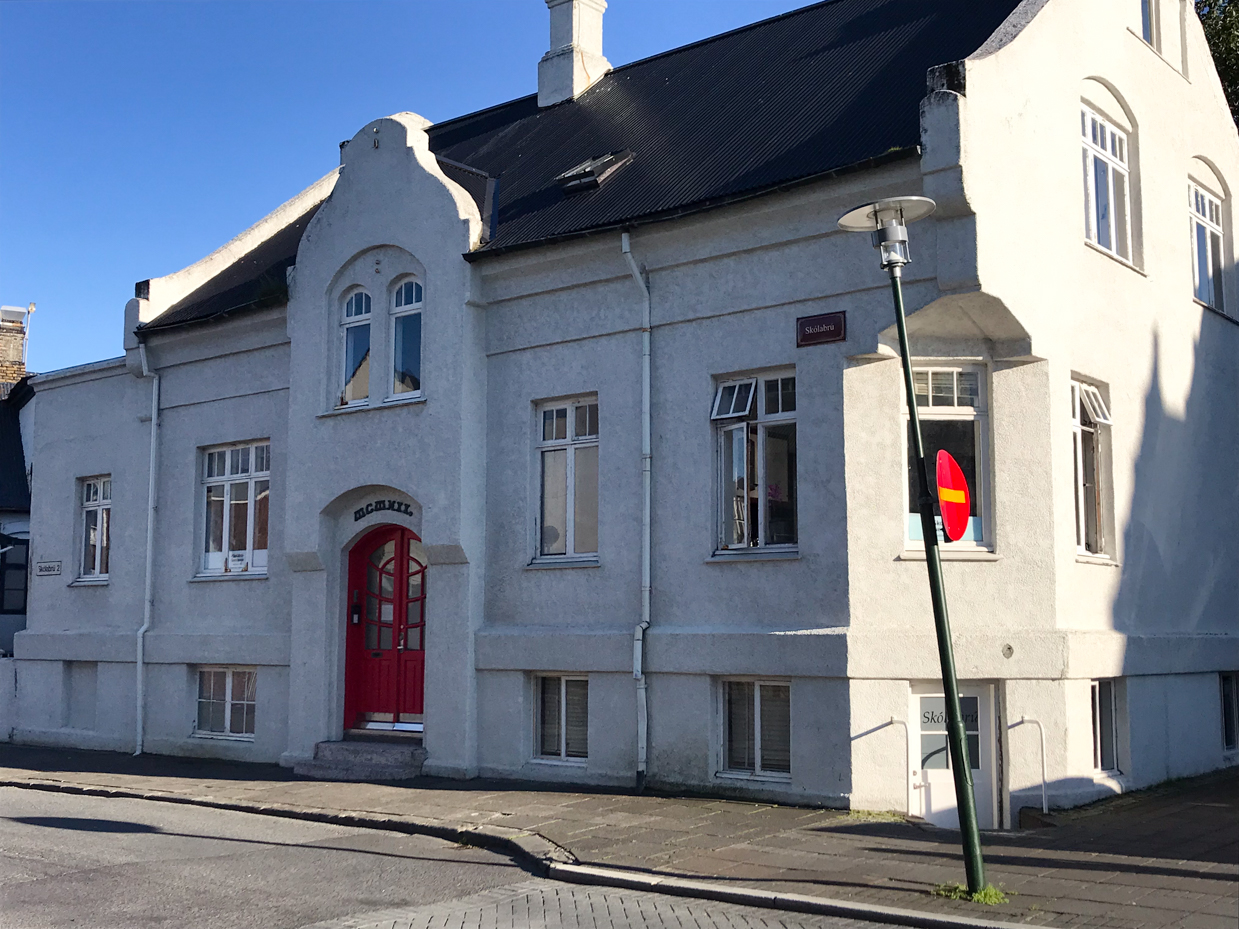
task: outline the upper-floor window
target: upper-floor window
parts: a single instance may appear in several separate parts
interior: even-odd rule
[[[393,397],[420,395],[421,390],[421,352],[423,289],[421,283],[414,280],[407,280],[398,285],[394,294],[392,340],[393,379],[391,391]]]
[[[1223,235],[1221,202],[1195,183],[1189,183],[1189,204],[1191,221],[1194,293],[1196,299],[1218,310],[1223,310],[1222,274],[1223,260]]]
[[[946,366],[918,367],[913,372],[914,390],[925,452],[930,495],[936,499],[936,457],[939,450],[946,450],[959,464],[969,488],[970,516],[963,537],[957,542],[948,542],[943,535],[940,540],[946,544],[964,547],[984,545],[987,541],[984,519],[984,504],[986,497],[986,468],[988,436],[983,370],[975,368]],[[907,494],[906,541],[923,544],[924,538],[919,506],[918,478],[909,416],[905,436],[907,451]],[[940,517],[935,519],[940,530],[942,525]]]
[[[6,536],[0,534],[0,614],[24,614],[26,610],[29,542]]]
[[[1107,469],[1105,463],[1109,445],[1110,414],[1100,391],[1092,385],[1073,381],[1071,386],[1073,419],[1073,437],[1077,552],[1084,554],[1102,554],[1106,552],[1105,507],[1110,493]]]
[[[546,404],[538,410],[538,439],[541,476],[541,502],[537,528],[539,557],[596,555],[598,548],[598,464],[599,408],[595,398]]]
[[[204,450],[202,484],[205,498],[205,535],[202,565],[202,572],[224,574],[242,572],[265,573],[267,566],[270,478],[270,441],[261,441]]]
[[[80,576],[85,577],[107,578],[110,565],[110,530],[111,484],[110,476],[100,476],[80,481],[83,532]]]
[[[797,501],[796,378],[792,370],[721,382],[717,387],[711,417],[717,425],[719,447],[718,504],[718,549],[725,550],[778,546],[789,548],[798,544]]]
[[[344,303],[342,323],[343,358],[342,384],[338,405],[343,406],[366,401],[369,395],[369,369],[371,334],[371,297],[366,292],[359,290],[352,293]]]
[[[1160,37],[1158,0],[1140,0],[1142,25],[1142,36],[1147,43],[1156,49],[1160,49],[1161,43]]]
[[[1089,241],[1127,261],[1131,260],[1131,235],[1128,137],[1124,132],[1086,106],[1081,107],[1081,121],[1083,148],[1083,174],[1085,198],[1086,237]]]

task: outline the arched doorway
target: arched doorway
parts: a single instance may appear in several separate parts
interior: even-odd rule
[[[410,530],[396,526],[385,526],[372,531],[355,544],[349,555],[348,609],[346,647],[345,729],[379,729],[418,732],[422,730],[425,639],[425,558],[420,538]]]

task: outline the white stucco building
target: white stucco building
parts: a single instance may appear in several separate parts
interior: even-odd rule
[[[907,430],[889,289],[867,240],[835,230],[844,211],[881,196],[929,195],[938,212],[914,228],[905,285],[927,442],[961,460],[975,501],[966,537],[945,547],[945,572],[983,827],[1004,827],[1041,798],[1041,726],[1050,804],[1062,806],[1235,762],[1239,613],[1239,290],[1232,223],[1239,141],[1192,5],[1184,0],[833,0],[611,71],[602,53],[603,0],[550,0],[551,49],[539,65],[539,94],[434,126],[411,112],[374,120],[341,149],[341,167],[189,269],[140,283],[124,314],[125,357],[37,376],[22,420],[32,477],[29,617],[1,671],[0,735],[18,742],[264,760],[338,775],[356,733],[423,739],[425,773],[696,789],[731,795],[904,811],[950,825],[954,814],[923,546],[909,508]]]

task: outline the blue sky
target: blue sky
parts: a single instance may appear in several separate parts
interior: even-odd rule
[[[29,367],[41,372],[121,354],[123,309],[136,281],[173,272],[201,258],[331,169],[338,161],[338,143],[375,117],[409,109],[437,122],[536,91],[536,63],[548,46],[548,15],[543,0],[249,0],[170,0],[65,2],[0,2],[0,304],[39,306],[32,321]],[[604,21],[604,54],[619,65],[805,5],[808,0],[611,0]]]

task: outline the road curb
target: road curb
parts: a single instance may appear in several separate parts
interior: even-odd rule
[[[55,779],[0,779],[0,786],[79,795],[156,801],[338,825],[430,836],[505,854],[536,875],[569,883],[646,891],[684,897],[818,915],[829,915],[925,929],[1028,929],[1025,924],[842,901],[808,895],[723,886],[715,882],[641,874],[620,869],[581,864],[571,852],[537,833],[490,824],[469,824],[403,815],[325,809],[270,802],[257,802],[147,790],[69,783]]]

